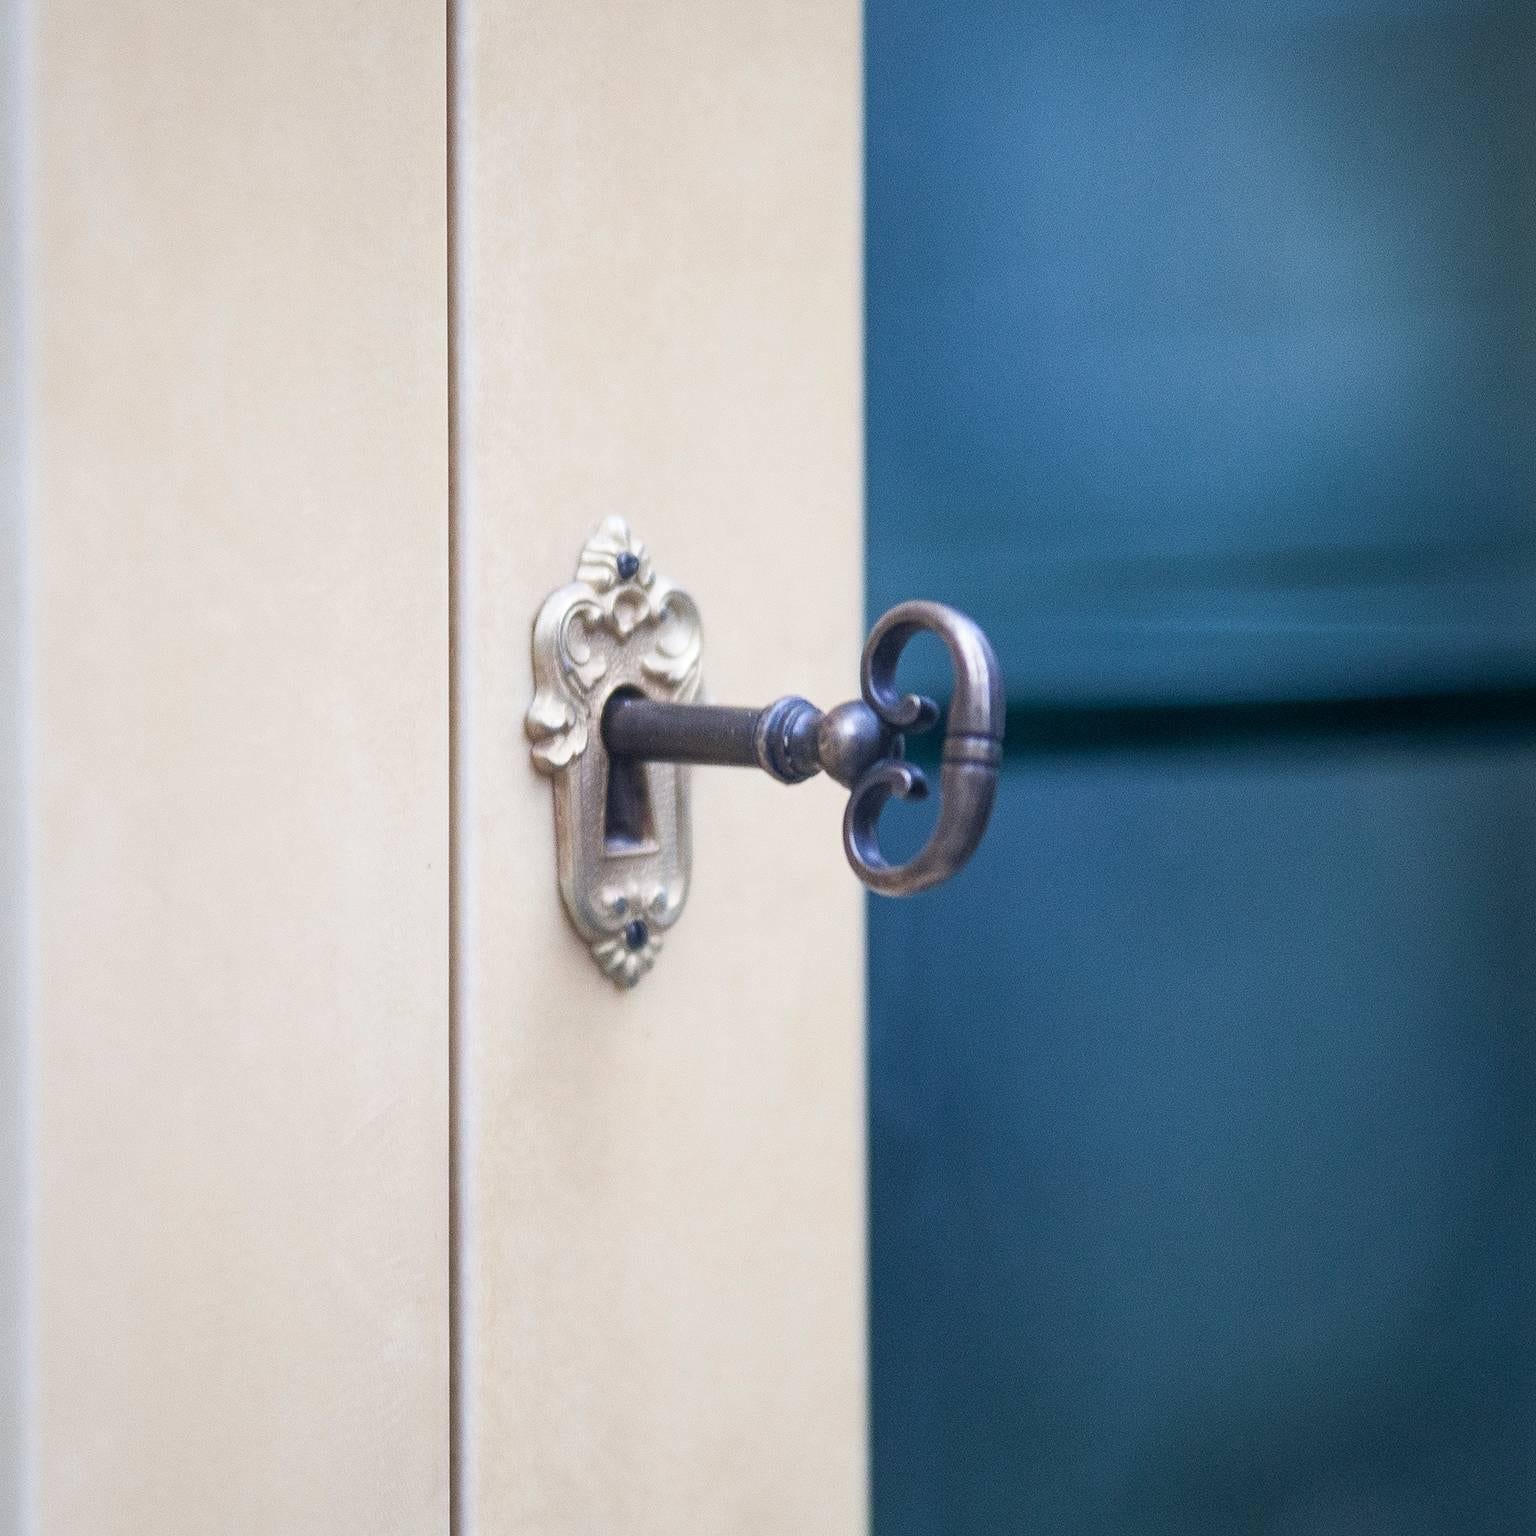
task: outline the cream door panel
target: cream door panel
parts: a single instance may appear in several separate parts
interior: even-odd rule
[[[0,0],[0,1534],[20,1531],[23,1509],[25,1468],[27,1254],[22,1241],[26,1223],[27,1147],[25,1112],[25,1042],[23,1037],[25,885],[24,727],[23,500],[25,493],[21,272],[23,189],[22,93],[25,63],[20,47],[24,31],[18,0]]]
[[[862,896],[839,848],[843,795],[821,781],[791,790],[737,769],[693,773],[694,867],[690,903],[653,970],[632,993],[615,990],[568,927],[556,890],[550,785],[532,770],[522,724],[530,696],[529,626],[548,589],[570,579],[585,538],[606,515],[622,514],[703,612],[705,688],[718,701],[759,704],[792,689],[827,704],[856,694],[861,632],[860,20],[849,0],[737,5],[679,0],[630,7],[593,0],[464,0],[456,51],[458,839],[457,1208],[458,1529],[465,1533],[858,1533],[865,1528]]]
[[[20,630],[27,718],[8,712],[9,750],[26,776],[27,881],[9,892],[26,923],[18,992],[24,1123],[23,1324],[9,1331],[26,1366],[9,1451],[38,1533],[411,1533],[446,1529],[448,1485],[448,662],[445,21],[442,7],[412,1],[48,0],[12,14],[12,71],[27,93],[9,121],[25,141],[24,261],[7,306],[30,344],[8,406],[29,444],[25,476],[9,475],[8,538],[24,539],[26,608]]]

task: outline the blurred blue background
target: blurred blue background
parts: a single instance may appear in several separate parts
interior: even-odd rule
[[[1398,0],[1083,3],[867,0],[868,573],[871,614],[909,595],[956,602],[992,634],[1009,677],[1009,742],[994,827],[972,867],[946,888],[910,902],[872,901],[870,917],[873,1479],[875,1536],[1069,1532],[1390,1536],[1536,1532],[1536,974],[1536,6]],[[945,692],[939,652],[913,657],[912,682]]]

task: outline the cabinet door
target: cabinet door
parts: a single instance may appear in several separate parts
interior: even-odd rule
[[[571,578],[582,542],[603,517],[620,513],[702,609],[705,687],[720,702],[761,703],[789,689],[832,701],[856,692],[861,567],[859,14],[848,0],[784,0],[754,7],[681,0],[628,8],[589,0],[466,1],[459,13],[456,131],[459,853],[457,1067],[457,1338],[460,1529],[488,1533],[859,1532],[865,1525],[862,900],[838,848],[842,798],[821,782],[793,790],[729,769],[695,770],[693,894],[654,971],[631,993],[616,992],[569,930],[556,895],[550,787],[531,770],[522,721],[530,696],[529,623],[547,591]]]
[[[0,1074],[7,1302],[0,1350],[2,1530],[66,1533],[442,1532],[448,1513],[448,668],[445,26],[441,7],[416,1],[54,0],[6,14],[7,140],[4,443],[6,716],[6,1051]]]
[[[532,617],[600,519],[622,513],[702,605],[713,694],[757,703],[793,687],[828,701],[855,691],[860,624],[859,24],[851,3],[729,8],[666,0],[640,13],[594,4],[300,6],[67,1],[9,10],[2,304],[7,374],[0,428],[5,550],[4,987],[0,1185],[0,1475],[7,1525],[30,1531],[857,1531],[865,1524],[862,899],[839,854],[841,797],[722,772],[695,775],[693,903],[640,990],[618,994],[567,927],[556,890],[551,799],[523,740]]]

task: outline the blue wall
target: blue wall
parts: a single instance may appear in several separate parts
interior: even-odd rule
[[[975,612],[999,643],[1017,713],[995,826],[972,869],[939,893],[870,907],[873,1462],[876,1536],[994,1533],[1527,1533],[1536,1528],[1536,1059],[1532,1053],[1536,752],[1528,735],[1206,742],[1191,750],[1060,751],[1030,737],[1030,707],[1488,689],[1536,677],[1536,7],[1448,3],[985,3],[867,0],[869,602],[938,596]]]
[[[1100,0],[869,0],[867,18],[869,577],[877,609],[910,593],[914,570],[985,622],[1008,650],[1014,690],[1028,696],[1200,694],[1375,686],[1385,678],[1512,673],[1536,660],[1536,533],[1529,514],[1536,485],[1536,161],[1536,7],[1399,0]]]

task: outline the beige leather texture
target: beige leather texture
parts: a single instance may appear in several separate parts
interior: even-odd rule
[[[704,617],[704,683],[714,700],[756,705],[793,690],[826,705],[856,694],[861,635],[860,30],[853,0],[616,5],[600,0],[464,1],[457,50],[458,467],[461,838],[458,1019],[460,1528],[487,1536],[860,1533],[865,1527],[862,896],[839,847],[843,794],[824,781],[789,789],[741,769],[695,771],[693,893],[654,970],[632,994],[615,991],[567,926],[556,890],[550,787],[531,770],[522,722],[531,692],[529,625],[548,589],[571,579],[583,540],[606,514],[627,516],[663,572],[693,593]]]
[[[31,1476],[35,1530],[45,1536],[442,1532],[448,1497],[448,663],[445,15],[423,1],[50,0],[29,10],[28,244],[23,305],[33,344],[24,385],[33,454],[25,515],[30,587],[31,1012]]]

